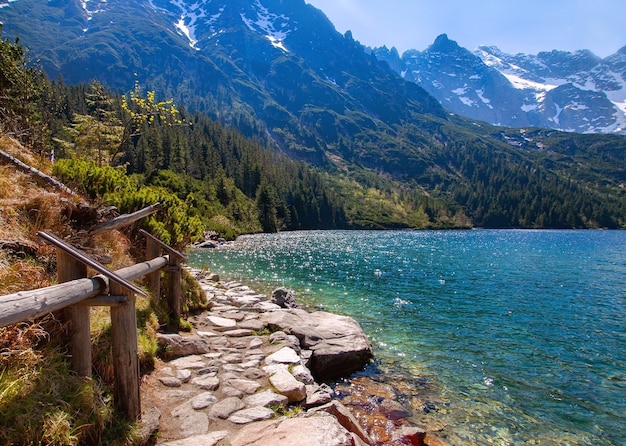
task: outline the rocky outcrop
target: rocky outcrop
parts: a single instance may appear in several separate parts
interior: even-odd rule
[[[311,370],[316,379],[325,380],[347,376],[360,369],[371,360],[373,356],[371,344],[357,322],[352,318],[325,312],[317,312],[309,313],[300,309],[282,309],[262,314],[260,319],[265,322],[271,330],[279,330],[288,334],[294,335],[299,339],[301,348],[312,351],[311,364]]]

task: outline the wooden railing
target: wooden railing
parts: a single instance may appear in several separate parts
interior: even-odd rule
[[[146,292],[132,284],[132,280],[146,276],[152,292],[155,296],[160,296],[160,271],[168,272],[168,301],[171,320],[178,321],[180,317],[181,275],[181,262],[185,260],[184,255],[163,243],[145,231],[141,232],[146,238],[146,261],[112,272],[83,252],[50,233],[39,231],[38,236],[57,249],[57,285],[0,296],[0,328],[33,319],[61,310],[70,327],[69,346],[72,368],[79,376],[90,377],[92,372],[91,332],[90,327],[90,306],[110,306],[114,381],[114,406],[131,420],[139,420],[141,415],[140,396],[140,383],[135,302],[135,294],[146,295]],[[156,205],[133,214],[120,217],[116,220],[126,225],[156,211],[160,208]],[[88,267],[100,274],[87,278]],[[112,220],[105,230],[120,227]]]

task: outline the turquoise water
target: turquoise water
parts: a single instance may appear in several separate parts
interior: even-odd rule
[[[440,430],[450,444],[626,445],[626,231],[554,231],[478,230],[474,231],[399,231],[381,232],[359,231],[317,231],[247,236],[221,249],[190,252],[190,265],[207,267],[223,276],[256,284],[267,289],[280,285],[296,289],[298,299],[321,308],[355,317],[373,341],[378,370],[396,381],[422,383],[407,395],[407,403],[422,398],[432,402],[425,411],[416,410],[415,421]]]

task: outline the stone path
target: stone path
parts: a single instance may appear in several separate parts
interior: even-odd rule
[[[215,281],[216,277],[205,278],[200,275],[198,279],[208,298],[212,310],[190,318],[195,330],[188,334],[159,334],[158,339],[172,360],[158,361],[154,372],[144,377],[142,388],[143,419],[159,425],[156,444],[169,446],[218,445],[231,446],[281,444],[292,444],[317,446],[374,444],[347,408],[333,398],[333,390],[325,384],[316,383],[310,370],[313,350],[301,347],[302,340],[281,330],[270,332],[265,315],[285,310],[240,283]],[[404,428],[399,431],[399,444],[422,444],[423,431],[416,429],[408,431]]]

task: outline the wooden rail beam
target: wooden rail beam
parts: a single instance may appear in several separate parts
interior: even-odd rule
[[[109,279],[101,274],[92,278],[80,279],[30,291],[24,291],[0,297],[0,328],[27,320],[32,320],[63,308],[103,294],[109,286]],[[115,271],[118,276],[128,281],[133,280],[163,268],[169,264],[169,257],[167,255]]]
[[[125,227],[145,217],[157,212],[161,207],[160,202],[153,205],[130,214],[125,214],[106,222],[97,225],[89,231],[89,235],[95,235],[104,232]]]

